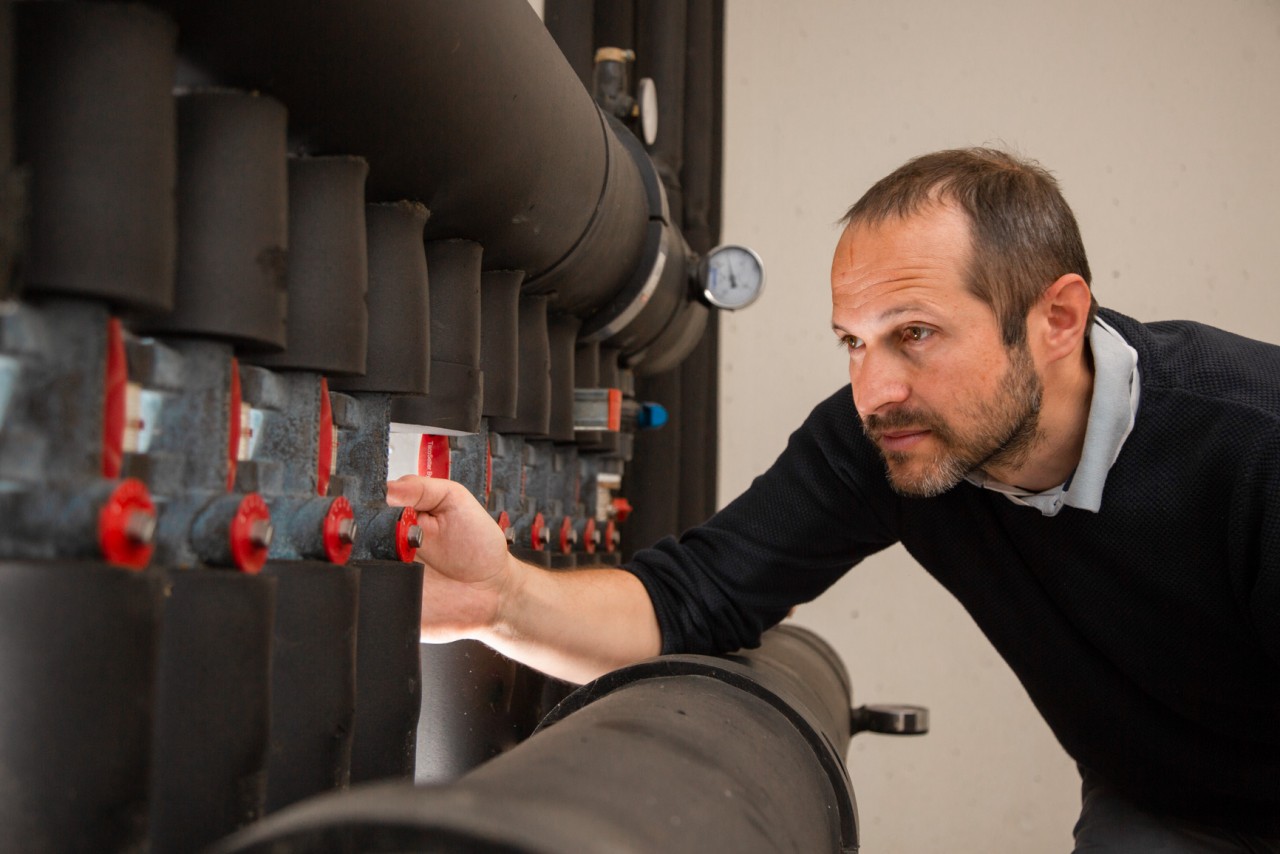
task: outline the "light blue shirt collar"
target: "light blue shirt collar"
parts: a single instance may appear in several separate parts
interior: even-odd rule
[[[1064,505],[1096,513],[1100,510],[1106,477],[1134,425],[1139,402],[1140,389],[1137,352],[1111,327],[1100,319],[1096,319],[1088,337],[1094,363],[1094,383],[1081,459],[1072,475],[1062,485],[1040,492],[1032,492],[997,481],[980,471],[972,473],[965,478],[976,486],[1002,493],[1013,502],[1039,509],[1044,516],[1055,516]]]

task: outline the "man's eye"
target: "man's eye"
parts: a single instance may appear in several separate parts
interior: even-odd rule
[[[905,340],[912,343],[919,343],[929,338],[934,334],[934,330],[924,327],[914,326],[904,328],[903,336]]]
[[[861,348],[864,342],[859,337],[851,335],[844,335],[839,338],[837,342],[837,346],[852,351]]]

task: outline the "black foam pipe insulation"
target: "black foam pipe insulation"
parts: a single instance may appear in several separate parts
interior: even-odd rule
[[[856,852],[860,846],[857,813],[843,758],[851,736],[850,685],[841,663],[830,647],[806,630],[784,626],[767,633],[760,648],[722,657],[687,655],[664,656],[617,670],[574,691],[548,714],[531,737],[446,786],[374,785],[315,799],[236,835],[215,850],[221,854],[288,851],[297,854],[338,850],[385,852],[416,850],[521,854],[655,852]]]
[[[300,370],[332,375],[364,374],[366,366],[368,323],[366,296],[368,271],[364,186],[369,164],[362,158],[351,156],[290,157],[288,165],[289,223],[287,274],[287,335],[283,352],[250,357],[253,363],[276,370]]]
[[[430,214],[422,204],[406,201],[366,205],[365,211],[368,263],[367,305],[369,326],[365,374],[358,376],[331,378],[330,388],[342,391],[426,395],[430,387],[430,306],[427,263],[422,238],[422,229]]]
[[[289,198],[286,147],[286,110],[282,104],[268,97],[228,90],[205,90],[186,93],[177,98],[179,180],[178,185],[179,250],[173,310],[140,323],[144,332],[220,338],[248,348],[279,350],[286,344],[286,249],[289,233]]]
[[[141,5],[61,2],[13,4],[16,44],[16,157],[28,170],[30,211],[23,286],[27,292],[87,295],[120,306],[163,312],[172,306],[176,245],[176,130],[173,88],[176,30],[166,15]]]
[[[517,412],[520,345],[519,344],[520,290],[524,277],[523,271],[497,270],[484,272],[481,278],[481,369],[484,376],[483,405],[483,416],[513,418]]]

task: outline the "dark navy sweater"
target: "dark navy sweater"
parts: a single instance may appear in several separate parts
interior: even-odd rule
[[[898,541],[959,600],[1014,671],[1070,756],[1152,811],[1246,831],[1280,835],[1280,349],[1189,321],[1143,324],[1105,309],[1100,315],[1137,350],[1141,392],[1135,424],[1107,478],[1100,513],[1065,507],[1053,518],[965,482],[936,499],[903,498],[890,491],[879,453],[863,435],[848,386],[816,407],[776,462],[745,493],[703,525],[637,554],[627,568],[641,579],[654,602],[666,651],[722,652],[757,644],[762,631],[779,621],[794,604],[813,599],[863,558]]]

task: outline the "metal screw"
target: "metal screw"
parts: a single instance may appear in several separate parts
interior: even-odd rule
[[[266,549],[270,547],[274,537],[274,527],[270,522],[264,519],[260,519],[253,522],[250,528],[248,539],[251,545],[260,549]]]
[[[549,528],[544,526],[541,530],[540,535],[541,542],[545,545],[549,545],[551,540],[551,533]]]
[[[356,537],[357,531],[357,524],[354,519],[344,518],[339,523],[337,534],[339,541],[345,545],[353,543]]]
[[[601,544],[603,538],[600,529],[594,529],[592,536],[592,542],[597,546]]]
[[[417,525],[411,525],[406,532],[406,541],[409,546],[415,550],[421,547],[423,540],[423,531],[421,527]]]
[[[149,545],[154,541],[157,525],[156,517],[150,513],[136,510],[129,513],[124,526],[124,533],[131,542],[138,545]]]
[[[504,532],[507,541],[509,545],[514,544],[515,542],[516,532],[514,527],[508,527]]]

